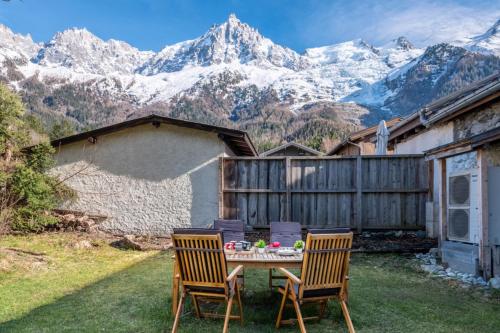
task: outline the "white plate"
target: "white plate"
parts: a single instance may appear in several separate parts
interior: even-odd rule
[[[285,256],[293,256],[296,252],[293,250],[287,249],[277,250],[278,255]]]

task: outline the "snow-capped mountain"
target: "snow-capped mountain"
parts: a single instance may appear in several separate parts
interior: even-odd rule
[[[500,18],[494,25],[483,34],[474,37],[464,46],[469,50],[492,55],[500,56]]]
[[[392,42],[377,48],[360,39],[323,47],[307,49],[305,55],[314,66],[301,71],[286,75],[272,85],[283,95],[293,95],[296,103],[292,109],[298,109],[304,105],[312,102],[325,101],[350,101],[345,98],[358,91],[364,89],[383,79],[395,69],[407,63],[422,54],[424,50],[415,48],[403,36]]]
[[[52,40],[39,49],[37,55],[33,57],[32,62],[46,67],[58,68],[56,67],[66,67],[77,73],[85,73],[105,75],[114,73],[123,74],[131,74],[148,59],[153,56],[154,53],[150,51],[140,51],[124,42],[115,40],[103,41],[85,29],[79,29],[73,28],[56,34]]]
[[[19,60],[23,59],[25,61],[29,60],[36,53],[41,46],[33,41],[30,35],[24,36],[13,32],[9,28],[5,26],[0,24],[0,60],[8,59],[15,60]]]
[[[339,128],[338,124],[358,126],[362,121],[367,124],[383,117],[408,114],[432,100],[500,70],[499,21],[482,35],[464,39],[460,45],[442,44],[421,48],[415,47],[406,37],[399,37],[382,46],[374,46],[361,39],[320,47],[308,49],[302,54],[274,43],[232,14],[225,22],[213,26],[200,37],[165,47],[159,52],[141,51],[124,42],[115,40],[104,41],[85,29],[71,29],[58,33],[47,43],[35,43],[30,37],[14,33],[7,27],[0,25],[0,80],[7,82],[24,94],[29,109],[48,119],[53,115],[71,120],[80,126],[87,125],[96,126],[121,120],[139,113],[159,110],[174,116],[244,128],[256,132],[281,128],[280,138],[312,132],[291,123],[298,122],[305,127],[306,120],[324,128]]]
[[[254,65],[261,67],[282,67],[297,70],[307,67],[308,63],[306,58],[292,50],[275,44],[270,40],[262,36],[257,30],[242,22],[232,13],[226,22],[212,27],[201,37],[166,47],[139,69],[140,74],[152,75],[164,72],[173,72],[181,70],[188,66],[205,66],[236,63]]]

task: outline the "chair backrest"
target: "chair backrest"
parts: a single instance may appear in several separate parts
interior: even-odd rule
[[[221,232],[219,230],[204,228],[174,228],[173,230],[173,234],[180,234],[199,235],[213,235],[218,234]]]
[[[227,220],[219,219],[214,221],[214,229],[220,230],[222,233],[223,242],[226,243],[232,241],[243,241],[245,234],[244,230],[245,226],[243,220]]]
[[[299,289],[299,297],[302,297],[304,290],[308,290],[338,288],[342,289],[345,285],[345,280],[348,274],[349,266],[350,251],[352,246],[353,232],[347,233],[330,233],[314,234],[308,233],[305,246],[301,278],[303,282]]]
[[[211,229],[176,229],[172,235],[172,237],[181,283],[186,287],[194,286],[203,287],[225,288],[227,294],[228,289],[226,281],[227,275],[227,267],[220,231]]]
[[[351,232],[350,228],[329,228],[325,229],[308,229],[308,233],[315,234],[340,234],[347,233]]]
[[[270,242],[280,242],[281,246],[288,247],[292,247],[296,241],[302,239],[301,224],[296,222],[270,222]]]

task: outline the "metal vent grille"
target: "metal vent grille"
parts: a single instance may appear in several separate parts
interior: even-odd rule
[[[469,236],[469,213],[467,209],[449,209],[449,217],[448,230],[448,234],[450,238],[468,240]]]
[[[461,175],[459,176],[454,176],[449,178],[449,205],[468,205],[470,200],[470,175]]]

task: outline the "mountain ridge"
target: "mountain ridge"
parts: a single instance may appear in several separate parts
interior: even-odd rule
[[[231,14],[225,22],[213,26],[198,38],[167,46],[158,52],[140,50],[124,42],[111,39],[104,41],[87,30],[75,28],[58,33],[47,43],[36,43],[28,36],[16,34],[7,27],[0,25],[0,79],[21,92],[30,111],[38,114],[49,123],[52,118],[67,119],[80,128],[87,126],[95,127],[129,118],[158,108],[165,114],[238,128],[249,128],[262,138],[276,144],[284,140],[318,141],[317,136],[327,128],[332,132],[325,136],[336,138],[341,137],[345,130],[371,124],[379,119],[408,114],[429,101],[500,70],[498,43],[498,21],[485,33],[468,39],[460,45],[444,44],[432,45],[424,49],[416,47],[406,38],[401,36],[378,48],[361,39],[320,47],[307,49],[301,54],[273,42]],[[306,119],[312,123],[317,133],[306,123]]]

